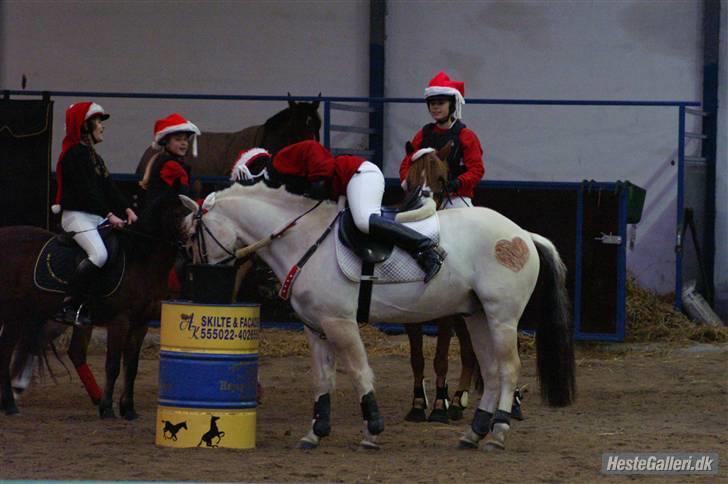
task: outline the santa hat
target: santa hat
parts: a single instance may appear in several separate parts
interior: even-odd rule
[[[197,143],[196,136],[202,135],[199,128],[194,124],[187,120],[177,113],[173,113],[166,117],[156,121],[154,127],[154,140],[152,144],[153,148],[158,149],[161,147],[160,142],[165,136],[175,133],[192,133],[192,139],[193,156],[197,157]]]
[[[81,142],[81,129],[85,121],[95,116],[99,116],[103,121],[110,117],[99,104],[92,102],[81,102],[70,105],[66,110],[65,123],[65,136],[62,143],[62,148],[56,166],[56,176],[57,188],[54,203],[51,207],[52,212],[57,215],[61,210],[62,186],[62,165],[61,161],[69,149],[77,144]]]
[[[435,149],[431,147],[426,147],[428,148],[422,148],[418,150],[413,154],[411,158],[411,162],[414,162],[423,156],[428,153],[432,153],[436,151]]]
[[[445,72],[441,71],[431,79],[424,93],[425,99],[435,96],[439,96],[443,95],[455,97],[455,108],[454,115],[456,119],[460,119],[462,115],[462,107],[465,103],[464,94],[464,82],[452,80],[449,77]]]
[[[233,166],[231,171],[230,180],[236,182],[248,182],[253,181],[261,176],[265,177],[267,174],[267,168],[264,166],[258,173],[254,174],[250,170],[254,167],[256,163],[271,159],[270,153],[265,149],[256,147],[248,150],[240,151],[239,156]]]

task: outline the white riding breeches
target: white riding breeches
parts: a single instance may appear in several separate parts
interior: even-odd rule
[[[352,177],[347,186],[346,193],[351,213],[355,224],[359,230],[367,234],[369,233],[369,219],[372,214],[381,215],[381,206],[385,185],[384,177],[380,169],[374,164],[366,160],[359,168],[356,174]]]
[[[67,232],[75,232],[74,239],[83,249],[87,254],[89,259],[95,266],[99,268],[103,267],[107,260],[108,254],[103,241],[97,229],[98,225],[105,219],[101,216],[79,211],[71,211],[65,210],[62,215],[61,222],[63,229]]]
[[[456,194],[450,194],[449,199],[446,196],[440,209],[441,210],[456,208],[473,207],[472,201],[470,197],[462,197]]]

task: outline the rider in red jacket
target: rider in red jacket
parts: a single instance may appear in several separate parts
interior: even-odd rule
[[[433,240],[403,225],[381,216],[381,204],[385,185],[383,173],[376,165],[359,157],[346,155],[334,157],[325,147],[313,140],[306,140],[291,145],[281,150],[273,157],[270,176],[284,182],[288,187],[300,192],[307,191],[312,198],[337,200],[340,195],[346,195],[354,222],[359,230],[376,238],[396,245],[409,253],[416,261],[425,274],[424,283],[429,282],[439,271],[446,254]]]
[[[197,126],[177,113],[173,113],[166,117],[156,121],[154,127],[154,140],[152,146],[156,148],[163,148],[160,152],[152,157],[148,163],[144,176],[140,184],[147,192],[145,205],[150,206],[150,201],[154,200],[171,188],[185,194],[190,194],[190,166],[183,161],[190,147],[195,151],[196,143],[195,137],[201,134]]]
[[[475,187],[484,175],[483,151],[478,136],[461,121],[462,109],[464,102],[464,83],[450,79],[444,72],[439,72],[430,82],[424,93],[429,112],[434,122],[426,125],[416,133],[412,141],[415,152],[420,149],[430,147],[439,150],[451,140],[454,144],[447,161],[449,169],[448,183],[446,187],[448,194],[442,208],[455,208],[471,206]],[[401,161],[400,172],[401,182],[406,179],[413,156],[409,154]]]

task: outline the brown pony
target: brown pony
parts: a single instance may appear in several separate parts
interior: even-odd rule
[[[427,400],[424,381],[423,324],[404,324],[410,344],[410,359],[414,381],[414,394],[411,408],[405,419],[409,421],[420,422],[427,420],[446,423],[450,420],[462,420],[464,410],[467,406],[469,393],[475,371],[479,375],[478,364],[464,320],[459,316],[453,316],[434,321],[438,327],[437,343],[434,364],[436,376],[436,397],[429,420],[426,416]],[[432,193],[439,210],[446,195],[444,187],[448,176],[448,166],[443,160],[447,159],[453,145],[451,141],[439,151],[427,153],[417,159],[410,167],[406,181],[406,191],[410,193],[420,187],[428,187]],[[453,330],[458,337],[460,344],[461,370],[458,386],[451,403],[446,380],[448,369],[448,353]],[[412,154],[414,149],[409,141],[406,146],[407,154]]]
[[[122,354],[124,358],[124,386],[119,405],[120,415],[129,420],[136,418],[133,393],[141,346],[147,331],[147,321],[158,318],[160,301],[167,292],[167,275],[175,260],[181,238],[181,220],[187,212],[172,189],[169,194],[161,197],[141,214],[138,222],[117,234],[126,258],[126,267],[123,279],[117,290],[108,297],[94,301],[90,306],[90,313],[94,321],[107,327],[106,383],[98,406],[101,418],[115,417],[112,405],[115,382],[120,372]],[[3,257],[3,276],[0,280],[0,406],[8,415],[18,412],[11,386],[9,366],[15,348],[17,361],[26,362],[33,348],[38,346],[33,339],[42,337],[40,325],[52,318],[62,303],[63,294],[38,289],[34,282],[34,268],[39,251],[55,234],[36,227],[17,226],[0,228],[0,245],[9,249]],[[74,331],[75,344],[82,346],[84,356],[89,331]],[[18,345],[19,339],[25,343]]]
[[[321,119],[318,113],[319,101],[311,102],[297,102],[290,99],[288,107],[268,119],[264,124],[249,127],[237,132],[227,133],[204,132],[198,139],[198,155],[195,160],[189,152],[185,161],[190,165],[194,176],[227,176],[240,151],[255,147],[261,147],[274,154],[282,148],[296,142],[308,139],[320,140]],[[159,151],[150,147],[144,153],[136,169],[136,174],[143,175],[148,162]]]

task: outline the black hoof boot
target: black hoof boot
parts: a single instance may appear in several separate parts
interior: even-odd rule
[[[426,412],[425,414],[426,406],[424,400],[419,398],[413,398],[412,406],[408,414],[406,415],[405,420],[411,422],[425,422],[427,419]]]
[[[379,435],[384,429],[384,420],[379,412],[374,393],[370,391],[370,392],[364,395],[361,400],[361,407],[363,419],[366,422],[368,431],[372,435]]]
[[[443,387],[437,387],[436,392],[436,399],[433,406],[433,409],[428,419],[429,422],[449,423],[448,410],[450,406],[450,402],[448,394],[448,386],[446,385]]]
[[[469,392],[459,390],[455,393],[451,404],[448,409],[448,415],[452,421],[456,421],[461,420],[464,415],[464,411],[467,407],[467,402],[468,398],[467,393]]]
[[[424,379],[420,385],[415,385],[413,393],[413,397],[411,409],[405,418],[406,421],[413,422],[424,422],[427,420],[426,411],[428,404],[425,389]]]
[[[430,414],[428,418],[428,422],[435,422],[447,424],[449,423],[449,418],[447,410],[443,408],[434,408]],[[435,403],[436,407],[440,401],[436,401]]]

